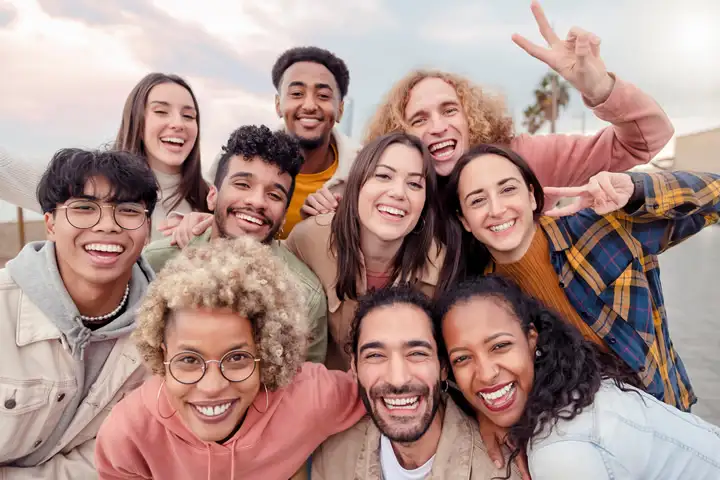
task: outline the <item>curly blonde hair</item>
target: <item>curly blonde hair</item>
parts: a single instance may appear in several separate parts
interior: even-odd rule
[[[443,80],[455,89],[468,122],[470,145],[485,143],[508,145],[514,136],[512,118],[508,115],[502,98],[486,92],[466,78],[455,74],[434,70],[416,70],[411,72],[395,84],[388,93],[369,123],[366,132],[365,143],[392,132],[407,132],[410,126],[405,120],[405,112],[411,91],[418,83],[427,78],[437,78]]]
[[[305,358],[309,331],[305,303],[301,293],[291,280],[292,276],[285,265],[276,258],[269,247],[247,237],[241,237],[234,240],[220,239],[197,246],[188,247],[167,263],[152,283],[138,313],[138,327],[132,335],[148,368],[158,375],[165,376],[164,357],[161,347],[170,315],[179,309],[227,309],[251,321],[260,360],[260,380],[272,391],[290,384]]]

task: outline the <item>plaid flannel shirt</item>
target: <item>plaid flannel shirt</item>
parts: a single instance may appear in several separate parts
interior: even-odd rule
[[[634,211],[620,210],[601,217],[589,208],[571,216],[559,218],[541,217],[539,223],[549,240],[552,263],[568,299],[584,320],[620,358],[639,374],[650,393],[665,402],[687,412],[696,401],[687,372],[670,339],[657,255],[720,220],[720,175],[702,173],[670,172],[650,174],[630,173],[634,180],[643,182],[645,196],[644,204]],[[495,265],[491,262],[485,273],[492,273]]]

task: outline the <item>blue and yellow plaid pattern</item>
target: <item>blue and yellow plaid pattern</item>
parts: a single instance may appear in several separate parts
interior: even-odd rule
[[[682,172],[666,172],[651,174],[630,173],[634,178],[643,180],[646,202],[635,211],[622,210],[601,216],[588,208],[572,216],[559,218],[541,217],[539,222],[550,243],[552,264],[558,275],[558,279],[570,302],[589,326],[602,337],[611,349],[639,374],[651,395],[686,412],[696,401],[687,372],[670,338],[660,278],[658,255],[720,219],[720,175]],[[494,271],[492,263],[485,273]]]

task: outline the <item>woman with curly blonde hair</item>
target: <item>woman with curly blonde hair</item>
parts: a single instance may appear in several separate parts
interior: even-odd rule
[[[96,465],[100,480],[150,478],[182,480],[203,478],[252,479],[290,478],[325,439],[354,425],[365,413],[354,378],[349,373],[330,371],[320,364],[303,363],[308,333],[302,299],[284,265],[277,261],[269,248],[246,237],[189,247],[169,262],[152,284],[138,315],[138,327],[134,335],[138,349],[153,376],[114,408],[97,436]]]
[[[539,4],[534,1],[531,7],[541,33],[550,47],[539,47],[518,34],[513,36],[513,41],[531,55],[545,63],[581,93],[584,102],[598,118],[612,124],[593,135],[516,135],[513,131],[513,120],[500,97],[486,91],[466,78],[456,74],[432,70],[419,70],[409,73],[392,87],[372,118],[367,129],[366,142],[393,132],[404,132],[420,137],[430,151],[441,189],[460,157],[476,144],[498,144],[508,146],[527,160],[544,186],[582,186],[594,175],[602,171],[625,171],[637,165],[648,163],[667,143],[675,132],[668,117],[653,99],[633,85],[618,78],[607,70],[599,54],[599,37],[578,28],[571,29],[565,41],[561,40],[552,29]],[[334,210],[333,195],[339,195],[341,188],[334,185],[309,197],[303,209],[307,216]]]

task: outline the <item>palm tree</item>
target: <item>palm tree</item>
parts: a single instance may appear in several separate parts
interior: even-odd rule
[[[546,122],[550,122],[551,133],[555,133],[555,123],[559,115],[561,109],[567,108],[569,101],[569,87],[567,82],[562,81],[555,72],[549,72],[542,78],[538,88],[534,90],[535,99],[535,103],[527,107],[523,112],[524,119],[523,124],[531,135],[540,130]]]

